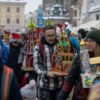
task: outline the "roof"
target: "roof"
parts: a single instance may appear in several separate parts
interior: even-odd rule
[[[49,19],[47,18],[52,19],[70,19],[66,17],[60,17],[56,16],[52,16],[50,17],[42,17],[45,19]]]
[[[59,4],[55,4],[55,5],[52,6],[54,7],[61,7],[63,6]]]
[[[77,31],[80,27],[81,28],[88,30],[89,30],[93,27],[99,29],[100,29],[100,20],[96,21],[98,20],[93,20],[95,21],[90,21],[77,27]]]
[[[0,3],[14,3],[21,4],[25,4],[28,3],[23,0],[0,0]]]
[[[100,10],[100,5],[96,5],[96,6],[91,7],[89,11],[89,13],[93,12],[98,11]]]

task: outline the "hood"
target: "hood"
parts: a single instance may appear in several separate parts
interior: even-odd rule
[[[41,41],[42,43],[50,46],[55,46],[53,45],[57,44],[58,40],[56,38],[55,41],[53,44],[48,43],[45,38],[44,35],[41,39]]]

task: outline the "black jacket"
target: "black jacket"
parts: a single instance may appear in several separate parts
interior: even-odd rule
[[[18,66],[18,60],[21,49],[21,45],[22,46],[20,43],[17,47],[12,45],[14,44],[11,42],[10,44],[10,48],[8,56],[7,66],[9,66],[14,69]]]
[[[17,46],[13,46],[13,45],[12,41],[10,44],[10,48],[8,56],[7,66],[8,66],[14,70],[14,73],[18,81],[19,84],[21,81],[21,77],[22,73],[20,64],[18,64],[19,54],[20,54],[22,45],[20,44]]]

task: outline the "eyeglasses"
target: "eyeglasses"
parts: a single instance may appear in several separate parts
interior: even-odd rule
[[[48,39],[52,39],[56,37],[56,35],[54,34],[50,35],[52,34],[48,35],[50,34],[46,35],[47,40]]]
[[[55,34],[51,34],[53,35],[47,35],[47,37],[55,37]]]

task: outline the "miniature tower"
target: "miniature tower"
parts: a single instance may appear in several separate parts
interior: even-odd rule
[[[72,64],[73,56],[74,55],[72,51],[71,50],[71,46],[70,41],[67,36],[67,33],[66,32],[62,32],[61,35],[61,36],[57,45],[57,49],[54,53],[52,57],[52,59],[51,64],[52,68],[50,72],[55,74],[63,76],[68,74],[68,72]]]
[[[35,25],[32,21],[32,16],[29,21],[27,27],[28,25],[28,29],[27,38],[28,36],[27,45],[27,50],[25,54],[23,67],[32,67],[33,65],[33,54],[34,40],[34,33]]]

